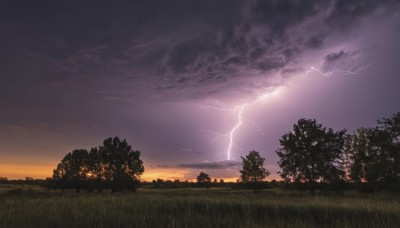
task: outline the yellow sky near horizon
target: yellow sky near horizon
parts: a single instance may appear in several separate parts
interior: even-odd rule
[[[25,179],[25,177],[29,177],[41,179],[52,176],[52,172],[56,165],[57,164],[22,164],[18,163],[12,164],[4,164],[0,163],[0,177],[6,177],[9,179]],[[194,169],[170,168],[166,168],[149,166],[145,167],[145,171],[142,176],[142,179],[146,181],[150,181],[158,179],[171,180],[179,179],[181,181],[187,180],[190,181],[195,181],[196,175],[202,170]],[[212,179],[216,178],[218,179],[223,179],[227,182],[234,182],[241,177],[238,171],[236,176],[235,172],[230,176],[215,176],[211,173],[210,175]],[[271,175],[266,179],[270,180],[278,178],[276,175]],[[213,170],[205,170],[203,171],[208,172]]]
[[[31,164],[1,164],[0,162],[0,176],[5,177],[9,179],[25,179],[25,177],[39,178],[41,179],[52,176],[52,171],[55,167],[54,165],[46,164],[47,165]]]
[[[29,177],[41,179],[52,176],[52,171],[55,167],[55,165],[49,165],[27,164],[0,164],[0,177],[6,177],[9,179],[25,179],[25,177]],[[156,179],[173,180],[178,179],[182,181],[185,180],[193,181],[195,178],[191,175],[194,171],[186,169],[168,168],[164,168],[146,167],[144,172],[141,178],[146,181],[151,181]],[[219,179],[222,178],[231,181],[235,181],[239,176],[235,177],[215,177]]]

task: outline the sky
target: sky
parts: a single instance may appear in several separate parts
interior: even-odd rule
[[[143,179],[150,180],[158,178],[192,180],[202,171],[209,173],[211,178],[238,179],[241,157],[256,149],[265,160],[264,166],[271,172],[270,179],[278,177],[278,158],[275,152],[279,147],[279,138],[290,130],[299,118],[311,118],[335,130],[347,129],[349,133],[360,127],[374,127],[378,119],[388,117],[400,111],[400,2],[395,0],[247,0],[216,0],[79,1],[8,0],[0,2],[0,158],[0,175],[13,179],[27,177],[42,178],[51,176],[54,169],[63,156],[74,149],[100,146],[105,138],[117,136],[126,139],[133,148],[140,151],[145,167]]]

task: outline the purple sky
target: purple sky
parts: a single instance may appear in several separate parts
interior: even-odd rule
[[[319,123],[337,130],[345,128],[351,133],[355,128],[374,126],[377,119],[390,116],[400,110],[400,1],[355,0],[317,1],[270,0],[238,1],[234,0],[170,1],[50,1],[1,1],[0,9],[0,176],[20,177],[36,175],[30,169],[45,167],[47,177],[65,154],[77,148],[88,148],[100,145],[105,138],[112,136],[126,138],[133,148],[141,150],[147,173],[169,173],[162,178],[191,179],[203,169],[215,177],[238,177],[240,157],[255,149],[266,159],[265,165],[276,177],[278,138],[291,129],[299,118],[316,118]],[[242,123],[233,134],[234,144],[231,151],[231,161],[226,161],[230,135],[217,137],[212,132],[225,135],[239,123],[239,107],[244,104]],[[29,167],[23,172],[16,172],[17,167]],[[333,73],[328,77],[322,74],[327,72]],[[265,94],[265,100],[257,99]],[[229,110],[217,110],[223,106]]]

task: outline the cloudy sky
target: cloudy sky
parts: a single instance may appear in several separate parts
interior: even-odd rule
[[[400,110],[400,3],[396,0],[319,0],[218,0],[200,0],[94,1],[10,1],[0,2],[0,171],[0,176],[14,178],[51,176],[52,170],[65,154],[77,148],[90,148],[101,144],[105,138],[113,136],[124,138],[136,149],[141,151],[146,170],[143,178],[150,180],[156,178],[190,180],[203,170],[218,178],[238,178],[240,157],[255,149],[266,159],[265,167],[270,170],[274,179],[278,170],[275,151],[279,146],[279,137],[291,130],[298,118],[314,118],[321,123],[336,130],[346,128],[350,133],[357,128],[374,126],[377,119],[390,116]]]

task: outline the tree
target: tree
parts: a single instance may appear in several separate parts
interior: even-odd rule
[[[8,178],[6,177],[4,177],[0,176],[0,183],[7,183],[8,182]]]
[[[206,173],[205,174],[202,170],[199,175],[197,177],[197,182],[200,186],[204,186],[208,188],[211,182],[211,180],[210,176]]]
[[[378,171],[380,175],[379,180],[384,182],[387,184],[400,183],[400,111],[389,118],[383,118],[382,120],[378,120],[378,125],[373,131],[371,139],[373,145],[376,153],[375,162],[376,160],[376,166],[374,170]]]
[[[350,175],[352,180],[356,182],[367,182],[375,189],[382,187],[388,187],[392,185],[396,188],[399,188],[395,186],[400,183],[400,113],[396,113],[390,118],[383,118],[382,120],[378,120],[378,127],[366,129],[364,128],[357,129],[353,135],[346,136],[345,152],[349,155],[350,165]]]
[[[60,182],[61,186],[66,187],[70,185],[76,189],[76,192],[80,192],[83,182],[86,180],[88,172],[87,165],[88,158],[88,154],[87,150],[83,149],[77,149],[67,154],[61,161],[53,172],[53,177],[56,181]]]
[[[246,157],[242,157],[241,156],[243,169],[241,170],[240,170],[242,182],[250,184],[254,190],[255,194],[256,192],[260,182],[264,181],[264,180],[270,173],[263,166],[265,159],[261,157],[257,151],[253,150],[249,152],[249,153]]]
[[[398,113],[389,118],[383,118],[382,120],[378,120],[378,127],[367,129],[363,128],[359,129],[352,135],[346,137],[346,144],[345,148],[347,153],[349,154],[351,175],[352,180],[359,182],[367,181],[369,183],[373,184],[374,188],[379,187],[378,183],[391,184],[395,184],[399,183],[400,179],[400,113]]]
[[[347,171],[352,181],[359,182],[359,183],[371,178],[374,174],[373,175],[374,171],[370,169],[374,159],[376,150],[374,148],[371,141],[372,133],[372,129],[360,128],[355,131],[352,135],[346,135],[345,138],[344,150],[345,154],[348,158],[348,162]]]
[[[99,146],[99,155],[101,159],[103,167],[101,168],[104,170],[102,174],[105,180],[110,183],[113,192],[123,189],[130,189],[135,191],[138,184],[140,180],[140,177],[144,171],[143,161],[140,158],[140,151],[132,150],[131,145],[128,144],[125,139],[121,141],[118,137],[111,138],[111,137],[103,141],[103,146]]]
[[[121,141],[118,137],[104,139],[103,146],[92,148],[89,153],[84,149],[76,150],[66,155],[53,171],[52,186],[64,188],[74,187],[78,193],[83,185],[90,191],[94,189],[101,191],[105,188],[110,187],[114,192],[123,189],[128,189],[135,190],[140,180],[140,177],[144,171],[143,163],[140,157],[140,151],[136,151],[132,150],[130,145],[125,140]]]
[[[305,182],[309,184],[310,190],[314,196],[315,182],[329,182],[327,183],[338,182],[344,175],[344,171],[340,169],[340,165],[343,153],[345,129],[336,132],[330,128],[322,127],[322,125],[317,123],[315,119],[300,119],[294,126],[293,132],[286,133],[279,141],[281,146],[276,152],[280,159],[278,163],[281,169],[280,175],[286,181]]]

